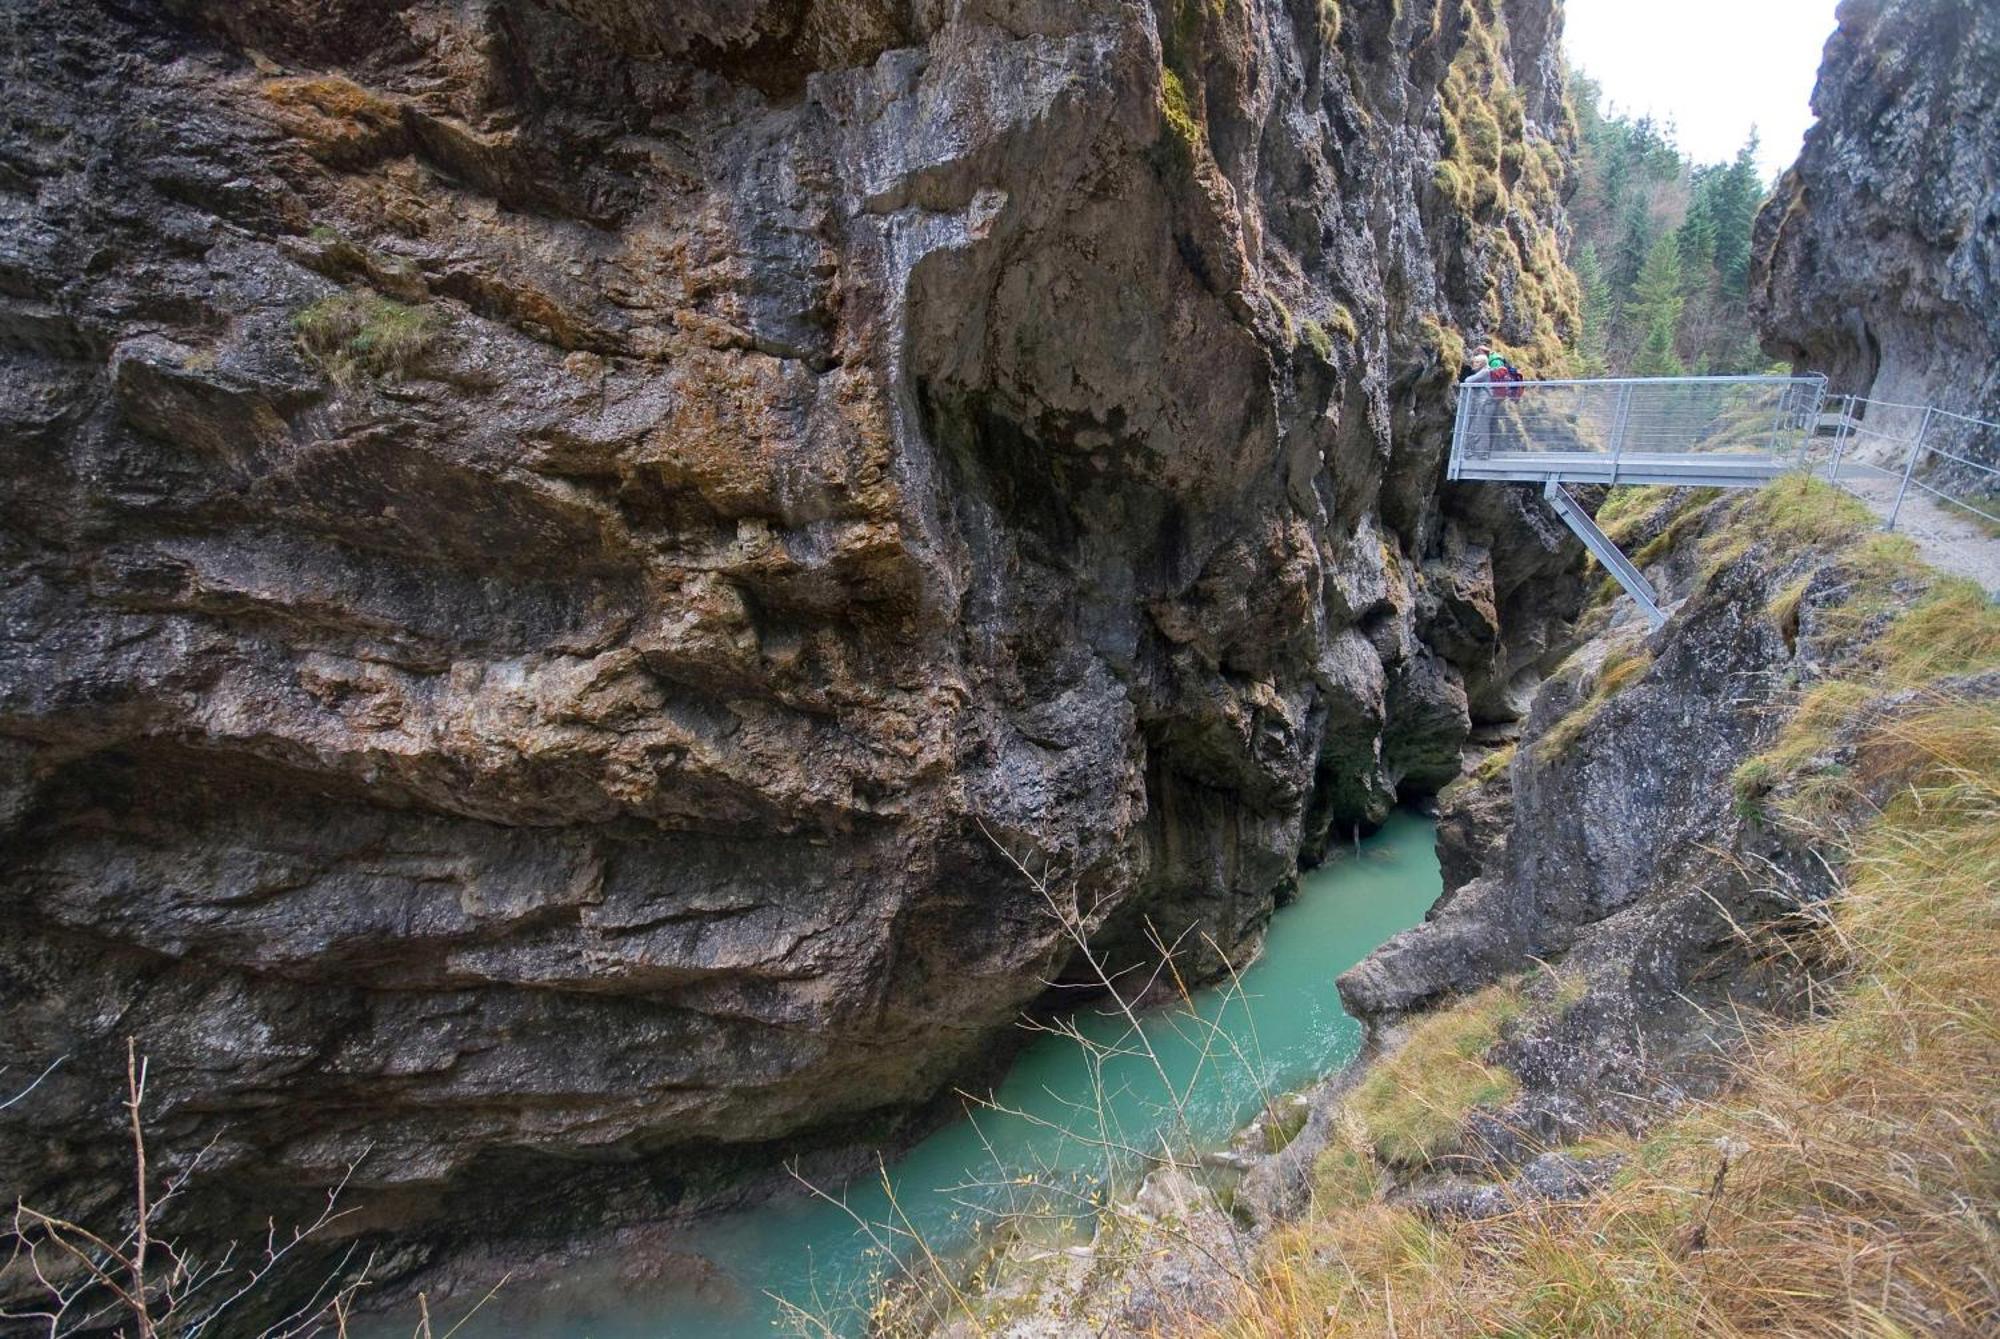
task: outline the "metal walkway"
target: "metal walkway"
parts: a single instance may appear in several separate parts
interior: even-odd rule
[[[1804,465],[1826,401],[1827,379],[1815,377],[1723,377],[1575,380],[1460,385],[1448,477],[1454,480],[1539,483],[1555,511],[1658,626],[1666,619],[1653,588],[1565,490],[1564,484],[1656,484],[1752,488]]]

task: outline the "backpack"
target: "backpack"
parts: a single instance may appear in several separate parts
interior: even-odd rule
[[[1497,388],[1495,392],[1496,398],[1507,400],[1517,400],[1523,397],[1522,383],[1526,380],[1521,372],[1510,364],[1503,363],[1503,366],[1495,371],[1491,379]]]

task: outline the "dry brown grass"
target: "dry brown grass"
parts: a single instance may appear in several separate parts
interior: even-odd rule
[[[1876,528],[1876,519],[1863,503],[1842,491],[1806,475],[1788,475],[1762,488],[1736,509],[1729,524],[1709,539],[1703,547],[1712,572],[1760,546],[1774,552],[1794,554],[1807,549],[1828,549],[1854,543]]]
[[[1490,987],[1450,1008],[1422,1018],[1397,1048],[1375,1063],[1348,1101],[1348,1109],[1360,1127],[1364,1144],[1381,1162],[1394,1166],[1418,1166],[1455,1149],[1462,1120],[1473,1107],[1498,1107],[1519,1089],[1512,1073],[1485,1062],[1485,1055],[1500,1038],[1503,1028],[1521,1015],[1525,1008],[1517,982]]]

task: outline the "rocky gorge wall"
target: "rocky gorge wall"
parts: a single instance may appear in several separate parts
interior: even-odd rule
[[[1582,493],[1601,525],[1652,581],[1670,618],[1656,630],[1601,570],[1568,655],[1543,680],[1517,730],[1438,795],[1442,896],[1421,925],[1393,937],[1338,981],[1344,1002],[1370,1034],[1360,1061],[1237,1139],[1222,1195],[1177,1167],[1156,1170],[1083,1251],[997,1251],[976,1326],[941,1325],[940,1334],[1379,1334],[1387,1315],[1407,1332],[1543,1334],[1990,1332],[2000,1308],[1984,1253],[1952,1258],[1927,1226],[1962,1210],[1982,1241],[1993,1198],[1978,1131],[1992,1124],[1993,1035],[1961,1011],[1993,991],[1935,982],[1991,963],[1979,937],[1992,922],[1992,810],[2000,649],[1990,592],[1926,566],[1919,549],[1842,490],[1800,474],[1756,492],[1651,487]],[[1768,353],[1829,376],[1835,391],[1990,413],[1996,403],[2000,12],[1992,3],[1843,0],[1813,104],[1821,120],[1757,222],[1752,303]],[[1875,1168],[1892,1169],[1893,1191],[1868,1184]]]
[[[13,0],[0,184],[0,431],[6,443],[0,667],[0,1059],[15,1071],[69,1059],[0,1125],[4,1194],[86,1211],[120,1197],[123,1037],[150,1056],[156,1152],[169,1168],[206,1142],[207,1204],[260,1216],[355,1170],[361,1229],[511,1221],[529,1195],[541,1227],[691,1204],[801,1139],[879,1138],[988,1051],[1065,963],[1059,931],[996,842],[1072,887],[1106,953],[1130,952],[1144,919],[1242,951],[1320,843],[1454,777],[1469,730],[1520,715],[1581,588],[1565,533],[1518,489],[1442,504],[1436,490],[1461,330],[1552,350],[1576,301],[1558,258],[1562,113],[1553,2],[1487,5],[946,0],[472,0],[43,5]]]
[[[1991,417],[2000,403],[2000,189],[1991,167],[2000,156],[2000,10],[1982,0],[1842,0],[1813,99],[1818,122],[1759,218],[1753,247],[1752,312],[1768,353],[1829,374],[1834,391]]]

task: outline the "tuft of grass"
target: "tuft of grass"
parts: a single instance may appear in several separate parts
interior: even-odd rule
[[[1838,561],[1832,572],[1842,588],[1818,610],[1817,636],[1827,654],[1841,654],[1872,639],[1930,585],[1935,575],[1920,561],[1915,545],[1904,536],[1884,534],[1872,528],[1838,552]]]
[[[1191,162],[1199,158],[1206,145],[1206,130],[1195,110],[1184,81],[1174,69],[1169,67],[1162,70],[1161,108],[1165,122],[1183,151]]]
[[[1521,1016],[1525,1008],[1518,981],[1495,985],[1418,1021],[1405,1041],[1373,1066],[1349,1099],[1348,1108],[1359,1125],[1362,1141],[1384,1165],[1417,1167],[1456,1149],[1461,1122],[1474,1107],[1499,1107],[1518,1090],[1518,1083],[1508,1071],[1486,1063],[1483,1057],[1500,1038],[1504,1027]]]
[[[1493,781],[1503,774],[1512,763],[1518,752],[1518,744],[1508,744],[1487,755],[1473,770],[1473,776],[1482,783]]]
[[[1418,325],[1424,346],[1431,352],[1436,361],[1448,370],[1454,371],[1463,366],[1466,355],[1466,346],[1462,336],[1437,316],[1428,315],[1419,319]]]
[[[1588,697],[1546,730],[1534,743],[1535,752],[1546,761],[1565,757],[1587,727],[1611,699],[1642,677],[1653,662],[1652,652],[1641,645],[1608,654],[1599,669],[1595,683]]]
[[[1472,212],[1483,220],[1494,221],[1504,216],[1509,204],[1509,192],[1498,173],[1482,166],[1474,166],[1468,176]],[[1528,362],[1517,355],[1509,361]]]
[[[1773,597],[1766,607],[1766,612],[1773,621],[1786,631],[1788,642],[1796,635],[1799,610],[1812,579],[1809,573],[1794,581]]]
[[[439,341],[444,324],[435,309],[408,305],[372,294],[340,293],[314,303],[293,315],[292,324],[301,349],[339,385],[353,385],[362,377],[401,377],[418,368]]]
[[[1437,193],[1457,211],[1463,213],[1471,213],[1475,199],[1474,188],[1465,170],[1452,160],[1440,159],[1433,169],[1432,184]]]
[[[1743,819],[1762,822],[1768,815],[1765,799],[1775,783],[1776,773],[1769,759],[1762,755],[1745,760],[1732,773],[1731,783],[1735,813]]]
[[[1315,320],[1307,320],[1300,328],[1303,340],[1321,362],[1331,365],[1333,361],[1333,343],[1325,325]]]
[[[1628,542],[1632,533],[1622,527],[1641,520],[1675,494],[1676,490],[1672,485],[1624,485],[1610,488],[1595,514],[1596,522],[1614,542]]]
[[[2000,609],[1976,583],[1960,578],[1939,579],[1927,595],[1891,624],[1877,644],[1881,671],[1893,681],[1913,687],[1944,676],[1978,672],[2000,665]]]
[[[1301,339],[1324,364],[1332,365],[1336,340],[1350,348],[1359,342],[1359,330],[1353,315],[1344,305],[1334,304],[1329,311],[1325,320],[1307,320],[1301,323],[1299,329]]]
[[[1359,343],[1360,334],[1357,322],[1351,311],[1344,304],[1334,304],[1329,313],[1327,323],[1329,329],[1349,345]]]
[[[1329,1143],[1314,1160],[1312,1171],[1312,1201],[1315,1211],[1322,1214],[1357,1207],[1376,1198],[1385,1179],[1367,1144],[1365,1131],[1352,1115],[1344,1113],[1336,1125]]]
[[[1264,291],[1266,298],[1278,319],[1283,341],[1288,345],[1296,341],[1297,331],[1295,320],[1289,306],[1276,291],[1267,286]]]
[[[1807,805],[1836,801],[1846,795],[1846,766],[1839,759],[1834,743],[1838,731],[1865,711],[1872,693],[1866,684],[1838,678],[1814,686],[1802,697],[1788,726],[1772,747],[1740,764],[1731,776],[1736,812],[1746,817],[1768,817],[1767,797],[1781,785],[1793,789],[1792,803]]]
[[[1599,676],[1597,692],[1606,697],[1614,695],[1642,675],[1653,661],[1649,651],[1640,650],[1630,653],[1608,658]]]
[[[1319,0],[1318,19],[1319,36],[1323,45],[1331,47],[1337,43],[1343,28],[1343,17],[1339,0]]]
[[[1663,522],[1662,535],[1672,533],[1669,545],[1703,522],[1708,506],[1723,496],[1723,490],[1712,488],[1681,488],[1668,485],[1623,486],[1612,489],[1596,515],[1597,522],[1613,542],[1621,546],[1629,544],[1650,525]],[[1651,551],[1644,560],[1649,562],[1664,552],[1667,546],[1653,547],[1658,541],[1658,536],[1647,546]]]
[[[2000,667],[2000,610],[1977,584],[1959,578],[1931,578],[1929,589],[1883,626],[1860,658],[1857,672],[1817,683],[1802,694],[1784,731],[1771,747],[1740,765],[1731,777],[1737,810],[1746,816],[1767,817],[1769,797],[1783,789],[1790,818],[1807,826],[1822,822],[1848,798],[1853,746],[1841,741],[1870,719],[1872,702],[1887,693],[1922,692],[1940,679]],[[1847,601],[1824,615],[1831,640],[1857,635],[1875,622],[1888,598],[1883,585],[1889,576],[1908,576],[1906,552],[1871,535],[1841,565],[1850,572]]]
[[[1496,172],[1501,165],[1501,135],[1499,122],[1488,108],[1474,103],[1467,114],[1460,119],[1460,131],[1467,158],[1473,166]]]
[[[1671,520],[1661,532],[1632,555],[1632,563],[1642,568],[1658,561],[1680,546],[1686,537],[1698,530],[1708,522],[1710,506],[1723,495],[1720,489],[1704,488],[1689,490],[1673,512]]]
[[[1863,503],[1842,491],[1807,475],[1787,475],[1758,490],[1735,514],[1730,525],[1709,540],[1705,553],[1711,572],[1737,560],[1758,544],[1780,551],[1796,553],[1811,549],[1832,549],[1848,545],[1876,527],[1875,518]]]

